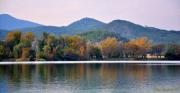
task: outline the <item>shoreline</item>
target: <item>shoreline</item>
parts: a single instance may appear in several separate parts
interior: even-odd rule
[[[176,65],[180,65],[180,61],[24,61],[20,62],[0,62],[0,65],[14,65],[18,64],[16,65],[21,64],[101,64],[105,63],[110,64],[118,64],[116,63],[121,64],[144,64],[157,65],[155,64],[159,65],[157,64],[162,65],[169,65],[171,64]]]

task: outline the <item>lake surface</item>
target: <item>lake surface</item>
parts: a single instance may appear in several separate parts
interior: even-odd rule
[[[180,65],[160,65],[138,64],[43,64],[39,65],[0,65],[0,93],[180,93]]]

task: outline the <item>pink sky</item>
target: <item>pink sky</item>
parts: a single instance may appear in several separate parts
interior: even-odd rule
[[[0,0],[0,13],[2,14],[4,13],[9,14],[17,18],[28,20],[39,23],[43,24],[48,25],[62,26],[70,24],[70,23],[85,17],[95,18],[96,19],[107,23],[115,19],[118,19],[127,20],[138,24],[156,27],[164,29],[173,30],[180,30],[180,0]]]

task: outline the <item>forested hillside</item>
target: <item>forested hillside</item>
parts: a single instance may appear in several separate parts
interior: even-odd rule
[[[79,35],[83,38],[84,38],[89,41],[94,42],[98,42],[105,39],[109,37],[118,39],[120,41],[128,41],[126,38],[122,37],[120,33],[116,32],[102,31],[98,30],[100,31],[91,31],[80,34]]]

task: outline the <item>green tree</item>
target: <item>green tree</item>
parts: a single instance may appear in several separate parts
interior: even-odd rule
[[[49,35],[47,38],[47,46],[48,44],[51,48],[55,48],[58,44],[58,41],[56,37],[53,35]]]
[[[88,50],[89,59],[94,59],[101,60],[102,58],[102,53],[100,48],[99,47],[92,44],[89,44],[88,47],[87,51]]]
[[[167,51],[165,55],[166,59],[171,60],[180,60],[180,45],[172,44],[170,46],[169,44]]]
[[[65,48],[64,51],[64,60],[67,60],[76,61],[80,60],[80,57],[78,53],[75,49],[71,48]]]
[[[15,54],[13,54],[15,58],[20,58],[22,53],[21,47],[22,49],[22,44],[17,44],[19,45],[14,46],[13,53]]]

